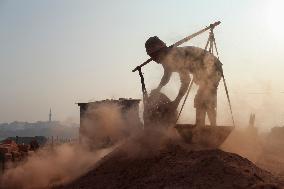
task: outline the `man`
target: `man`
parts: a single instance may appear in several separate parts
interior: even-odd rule
[[[185,94],[191,81],[190,74],[194,75],[193,76],[193,82],[199,86],[197,93],[194,100],[194,105],[196,109],[196,126],[205,126],[205,117],[207,112],[207,114],[211,125],[216,126],[216,112],[217,90],[218,85],[222,75],[222,65],[220,61],[213,55],[207,51],[197,47],[187,46],[189,47],[177,47],[175,48],[167,47],[165,43],[156,36],[153,37],[151,37],[146,41],[145,46],[147,54],[156,62],[162,65],[164,69],[164,74],[158,87],[151,92],[158,92],[168,83],[173,72],[177,72],[179,74],[181,82],[181,86],[178,94],[174,101],[170,105],[175,109],[177,108],[182,98]]]

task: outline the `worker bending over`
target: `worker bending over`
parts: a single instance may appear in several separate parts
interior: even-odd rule
[[[183,47],[167,47],[165,43],[156,36],[151,37],[146,41],[145,46],[147,54],[157,63],[162,65],[164,69],[164,74],[158,87],[151,92],[158,92],[168,83],[173,72],[177,72],[180,78],[181,84],[178,95],[175,99],[170,105],[176,110],[182,98],[185,94],[191,81],[190,74],[192,74],[193,78],[193,82],[199,86],[197,93],[194,100],[194,106],[196,109],[196,126],[205,126],[205,117],[207,113],[211,126],[216,126],[216,114],[217,94],[217,90],[219,82],[222,76],[222,63],[214,55],[203,49],[196,47],[191,46]]]

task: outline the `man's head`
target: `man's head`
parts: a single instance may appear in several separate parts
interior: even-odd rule
[[[165,43],[156,36],[152,37],[151,37],[145,42],[145,46],[147,54],[155,61],[158,63],[161,63],[167,52],[168,48]]]

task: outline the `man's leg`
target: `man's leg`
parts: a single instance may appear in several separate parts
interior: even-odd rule
[[[216,126],[216,109],[214,108],[208,108],[207,111],[207,113],[210,123],[211,126]]]
[[[206,110],[203,108],[198,107],[197,109],[196,107],[196,126],[205,126],[205,122]]]

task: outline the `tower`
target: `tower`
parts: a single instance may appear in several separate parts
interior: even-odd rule
[[[50,107],[49,118],[49,122],[53,121],[52,120],[52,116],[51,109]]]

